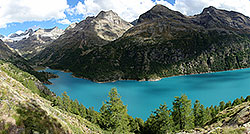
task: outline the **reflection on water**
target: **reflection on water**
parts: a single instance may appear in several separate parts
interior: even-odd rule
[[[56,70],[46,69],[46,71],[51,72],[56,74],[60,77],[56,79],[51,79],[52,85],[45,85],[58,95],[61,95],[65,90],[72,99],[76,99],[87,107],[93,107],[98,111],[101,106],[103,101],[107,99],[108,93],[111,88],[116,87],[118,91],[122,97],[123,102],[128,106],[128,113],[134,117],[139,117],[145,120],[151,113],[154,109],[159,107],[159,105],[166,102],[169,107],[171,107],[175,96],[179,96],[186,93],[193,103],[197,99],[201,101],[205,106],[216,105],[221,101],[229,101],[241,96],[245,97],[250,94],[250,69],[246,69],[229,71],[194,75],[165,78],[160,81],[153,82],[145,81],[147,82],[129,81],[119,81],[111,83],[105,83],[101,84],[92,82],[88,80],[76,78],[72,77],[70,73],[61,72]]]

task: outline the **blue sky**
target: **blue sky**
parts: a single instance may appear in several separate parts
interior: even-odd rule
[[[88,16],[93,16],[97,14],[102,10],[112,10],[125,20],[128,21],[132,21],[137,18],[141,14],[145,12],[151,8],[156,4],[161,4],[166,6],[171,9],[179,11],[186,15],[192,15],[200,13],[204,7],[213,6],[223,9],[237,11],[249,16],[250,16],[250,0],[239,0],[236,3],[235,0],[0,0],[0,34],[1,34],[6,36],[19,30],[24,31],[27,29],[31,28],[35,29],[40,28],[52,28],[56,26],[60,28],[65,29],[70,23],[74,22],[78,22],[84,19]]]

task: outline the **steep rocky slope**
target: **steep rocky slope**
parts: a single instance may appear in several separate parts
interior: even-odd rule
[[[213,71],[218,71],[248,67],[250,66],[250,60],[248,55],[250,44],[249,34],[250,30],[250,18],[236,12],[217,9],[213,7],[205,8],[202,13],[194,16],[185,16],[176,11],[173,11],[162,5],[156,5],[150,10],[140,16],[136,25],[128,30],[122,37],[101,47],[90,50],[88,48],[84,54],[80,49],[76,49],[81,56],[75,61],[74,54],[65,59],[57,60],[45,61],[47,65],[53,68],[68,70],[72,71],[77,76],[87,78],[99,82],[104,82],[124,79],[147,80],[152,80],[170,76],[197,73],[203,73]],[[48,52],[44,53],[44,57],[56,57]],[[60,54],[61,57],[68,54],[67,51]],[[82,43],[76,43],[77,46]]]
[[[60,64],[67,65],[71,66],[78,65],[81,60],[82,56],[87,54],[94,49],[104,45],[122,36],[124,32],[132,26],[131,24],[121,19],[117,14],[112,11],[102,11],[95,17],[88,17],[84,20],[77,24],[73,24],[68,27],[65,31],[65,33],[56,40],[47,48],[34,58],[33,57],[33,61],[38,62],[42,61],[43,63],[50,64]]]
[[[15,50],[11,48],[5,43],[0,39],[0,60],[6,61],[11,63],[13,64],[24,71],[28,72],[36,76],[41,81],[48,84],[52,84],[47,80],[50,78],[56,77],[57,76],[50,73],[44,72],[36,72],[33,68],[30,63],[18,54]],[[42,88],[45,86],[39,86]]]
[[[28,62],[19,55],[15,50],[11,48],[0,39],[0,60],[3,60],[11,62],[20,68],[22,68],[24,70],[33,70],[28,64]]]
[[[31,58],[34,56],[46,47],[53,41],[59,37],[60,35],[64,33],[64,30],[57,28],[59,27],[55,27],[51,29],[42,29],[40,28],[34,31],[32,29],[26,30],[28,31],[19,35],[17,34],[13,34],[7,39],[5,39],[5,41],[8,45],[14,49],[19,52],[19,54],[26,58]],[[18,41],[17,39],[18,37]]]
[[[90,133],[102,133],[101,129],[84,119],[79,116],[69,113],[56,107],[52,107],[51,102],[43,98],[38,95],[39,92],[36,92],[36,88],[31,84],[37,80],[35,77],[12,66],[11,64],[0,61],[0,133],[53,133],[57,134]],[[21,81],[29,81],[28,88],[21,83]]]

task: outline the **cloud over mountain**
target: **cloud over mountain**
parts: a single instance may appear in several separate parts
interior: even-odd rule
[[[8,23],[17,22],[34,21],[44,21],[54,19],[62,19],[66,17],[64,11],[69,7],[67,3],[67,0],[0,0],[0,28],[6,27]]]
[[[213,6],[217,8],[229,10],[233,10],[244,14],[248,16],[250,16],[250,0],[237,0],[239,1],[231,0],[175,0],[175,4],[171,5],[170,3],[165,0],[154,0],[156,1],[148,0],[125,0],[127,1],[121,0],[86,0],[82,2],[80,0],[77,5],[67,11],[71,14],[81,14],[85,16],[93,16],[95,15],[102,10],[112,10],[118,13],[121,17],[127,21],[132,21],[138,18],[140,14],[144,13],[145,12],[151,8],[156,4],[161,4],[166,6],[173,10],[179,11],[184,14],[187,15],[193,15],[201,12],[204,8],[209,6]]]

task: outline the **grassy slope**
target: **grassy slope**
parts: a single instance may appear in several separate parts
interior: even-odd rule
[[[245,133],[249,132],[250,128],[250,103],[249,101],[232,107],[227,108],[216,115],[216,117],[214,118],[209,122],[207,124],[204,128],[200,129],[196,129],[196,132],[202,133],[221,134],[238,134]]]
[[[25,86],[19,81],[16,79],[21,79],[25,81],[36,81],[37,79],[33,76],[27,73],[20,70],[8,63],[1,62],[0,65],[0,110],[0,129],[2,133],[15,133],[19,132],[28,133],[34,132],[47,133],[47,132],[52,133],[102,133],[101,129],[95,125],[80,117],[64,111],[56,107],[51,107],[51,102],[41,97],[37,93],[37,88],[33,87],[29,82],[29,86]],[[15,79],[9,76],[15,74]],[[25,87],[31,88],[29,89]]]

